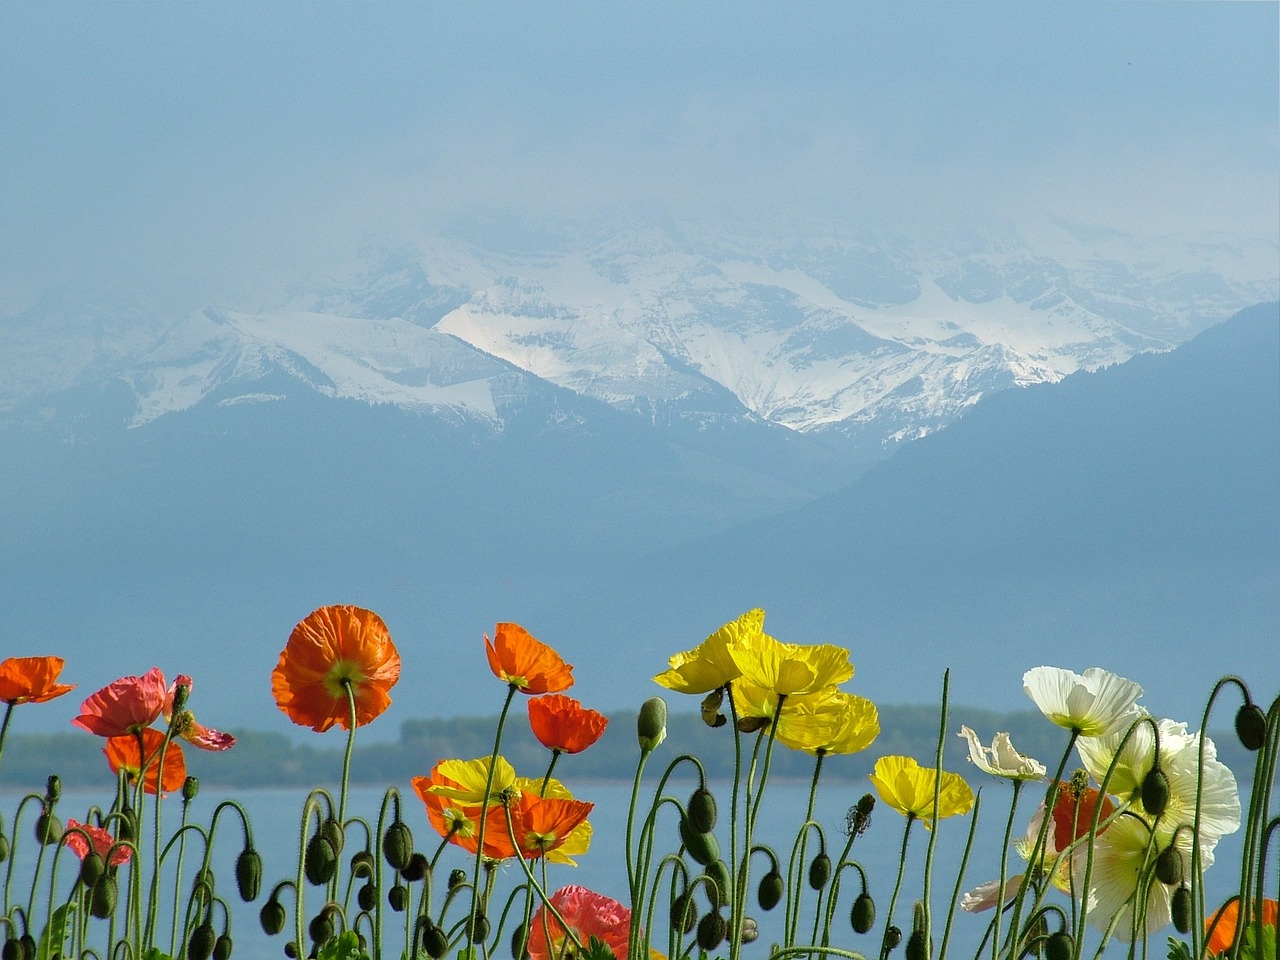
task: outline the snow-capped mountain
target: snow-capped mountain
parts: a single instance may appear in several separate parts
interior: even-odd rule
[[[296,293],[289,303],[246,310],[215,308],[126,328],[108,315],[77,328],[64,321],[58,347],[24,334],[48,312],[38,307],[1,336],[0,405],[10,406],[68,386],[113,378],[128,385],[136,401],[131,423],[139,426],[217,395],[222,403],[269,400],[254,384],[270,370],[283,370],[302,388],[330,396],[387,404],[503,429],[502,399],[531,377],[655,422],[759,421],[848,443],[881,457],[896,442],[925,435],[951,422],[985,393],[1120,363],[1139,352],[1168,349],[1248,303],[1276,295],[1275,244],[1177,246],[1049,220],[1030,230],[975,233],[931,243],[839,231],[756,234],[698,231],[652,220],[633,227],[553,223],[519,236],[507,228],[498,241],[473,229],[389,249],[369,248],[357,263]]]

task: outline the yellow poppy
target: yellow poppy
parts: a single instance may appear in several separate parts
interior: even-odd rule
[[[745,681],[767,689],[783,696],[803,695],[834,687],[852,677],[854,671],[849,659],[849,650],[832,645],[801,645],[781,642],[762,632],[743,637],[728,653]]]
[[[814,754],[847,754],[861,751],[870,745],[880,732],[877,708],[869,699],[839,691],[787,699],[778,724],[777,737],[785,746]]]
[[[902,814],[923,820],[927,828],[931,827],[934,816],[934,795],[939,773],[936,769],[921,767],[914,759],[900,756],[885,756],[876,761],[875,772],[869,776],[882,801]],[[941,775],[937,813],[939,819],[968,812],[974,804],[974,794],[961,776],[943,771]]]
[[[763,609],[753,609],[715,631],[701,644],[692,650],[681,652],[669,658],[669,669],[653,678],[655,682],[673,691],[690,694],[704,694],[723,686],[741,674],[731,654],[731,650],[746,641],[761,634],[765,615]]]

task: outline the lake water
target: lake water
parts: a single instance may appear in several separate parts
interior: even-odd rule
[[[240,830],[234,818],[220,824],[213,862],[221,894],[232,902],[235,956],[255,960],[281,959],[286,936],[267,938],[258,925],[258,912],[267,892],[277,881],[294,875],[299,838],[299,818],[306,791],[272,789],[235,794],[249,811],[255,842],[265,861],[263,896],[255,905],[241,905],[235,893],[233,863],[241,848]],[[579,867],[551,866],[550,887],[580,884],[624,901],[627,893],[623,853],[630,785],[573,783],[576,796],[597,804],[590,818],[595,832],[590,852],[579,858]],[[867,831],[854,844],[851,856],[866,868],[878,911],[876,931],[861,938],[848,925],[848,905],[857,888],[856,873],[846,871],[833,930],[833,944],[848,949],[874,953],[892,890],[905,821],[900,815],[880,804]],[[994,780],[982,785],[976,775],[968,777],[974,786],[983,785],[982,813],[963,888],[999,877],[998,855],[1011,790]],[[757,841],[772,845],[785,865],[808,798],[808,783],[770,783],[763,803]],[[933,897],[937,944],[941,945],[941,922],[951,895],[971,820],[967,817],[943,820],[935,853]],[[823,826],[833,858],[843,846],[845,813],[870,786],[866,781],[844,785],[833,781],[820,788],[813,818]],[[908,867],[894,921],[909,929],[912,902],[920,896],[928,833],[917,823],[908,846]],[[1218,844],[1216,867],[1208,872],[1209,903],[1219,902],[1234,887],[1241,840],[1239,832]],[[958,958],[973,957],[990,915],[957,914],[947,955]],[[430,856],[439,842],[417,797],[410,790],[403,798],[405,820],[413,830],[417,848]],[[761,940],[745,949],[745,957],[766,958],[770,936],[780,922],[782,907],[763,915],[751,897],[749,913],[761,923]],[[383,790],[358,787],[351,791],[347,812],[376,822]],[[103,797],[68,791],[59,805],[60,816],[80,819],[91,803],[105,802]],[[192,821],[207,824],[216,804],[227,795],[208,786],[192,805]],[[671,852],[678,847],[674,810],[667,808],[661,816],[659,836]],[[722,823],[717,830],[727,857],[726,825],[729,801],[727,787],[716,787]],[[440,881],[451,867],[468,865],[462,852],[449,849],[441,859]],[[522,876],[517,865],[502,867],[502,887],[509,890]],[[1014,833],[1021,832],[1034,808],[1033,799],[1021,802]],[[178,803],[166,803],[166,835],[178,825]],[[16,797],[5,797],[5,823],[11,825]],[[20,845],[19,874],[34,845],[25,841]],[[684,783],[670,791],[684,801],[692,785]],[[1153,947],[1162,957],[1164,937],[1172,930],[1157,934]],[[764,873],[763,858],[752,865],[755,881]],[[807,917],[812,925],[812,892],[806,887]],[[1016,854],[1011,854],[1010,873],[1021,869]],[[309,890],[308,902],[318,906],[317,897]]]

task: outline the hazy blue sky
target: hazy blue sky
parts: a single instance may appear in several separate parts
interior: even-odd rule
[[[23,308],[49,281],[136,294],[170,292],[204,303],[279,288],[365,235],[410,233],[477,207],[572,214],[636,202],[738,215],[797,210],[920,222],[934,217],[1015,216],[1039,210],[1143,233],[1275,237],[1280,213],[1276,3],[727,4],[709,3],[296,4],[292,3],[2,3],[0,9],[0,313]]]

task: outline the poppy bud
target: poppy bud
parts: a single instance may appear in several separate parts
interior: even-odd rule
[[[1235,718],[1235,727],[1238,738],[1244,747],[1251,751],[1257,751],[1264,745],[1267,731],[1267,719],[1260,707],[1256,704],[1250,702],[1243,705],[1238,711]]]
[[[413,852],[413,841],[412,834],[408,826],[401,821],[396,820],[386,830],[383,840],[383,854],[389,866],[397,870],[403,869],[407,864]]]
[[[308,841],[304,855],[304,872],[307,879],[312,885],[320,886],[327,883],[334,876],[337,861],[335,851],[327,838],[321,834],[316,834]]]
[[[727,931],[727,923],[718,912],[713,911],[704,915],[697,924],[697,943],[703,950],[710,951],[715,949],[725,938]]]
[[[204,903],[208,897],[212,894],[215,883],[215,877],[212,869],[205,867],[197,870],[193,877],[192,887],[193,897],[197,903]]]
[[[830,878],[832,863],[830,857],[825,853],[820,853],[811,861],[808,873],[808,882],[812,889],[817,890],[823,889]]]
[[[440,960],[448,951],[449,945],[447,936],[444,930],[429,920],[423,925],[422,936],[422,943],[424,951],[434,960]]]
[[[411,883],[420,881],[426,876],[429,866],[427,859],[421,852],[414,852],[405,866],[400,872],[404,880]]]
[[[373,876],[374,860],[373,855],[366,849],[357,851],[351,858],[350,865],[353,876]]]
[[[293,940],[286,943],[284,949],[284,953],[289,960],[297,960],[300,954],[298,946]]]
[[[232,939],[228,934],[224,933],[217,938],[212,954],[213,960],[230,960],[233,953],[234,944]]]
[[[237,887],[242,901],[248,903],[256,899],[260,892],[263,867],[261,857],[253,846],[247,846],[238,856],[235,867]]]
[[[742,921],[740,936],[740,940],[743,944],[754,942],[759,936],[758,923],[752,918],[748,917],[744,917]]]
[[[902,941],[902,930],[894,924],[886,929],[884,937],[884,947],[885,951],[891,951],[897,947]]]
[[[465,871],[459,868],[455,868],[451,870],[447,880],[447,889],[451,891],[461,886],[467,882],[467,875]]]
[[[876,910],[874,900],[865,890],[853,902],[850,919],[853,930],[859,934],[865,934],[871,930],[875,922]]]
[[[29,933],[24,933],[19,939],[20,946],[22,950],[25,960],[36,960],[38,953],[38,948],[34,937]]]
[[[408,889],[402,885],[396,884],[389,889],[387,895],[389,904],[392,910],[396,912],[402,912],[406,910],[409,902],[409,896]]]
[[[769,726],[769,720],[762,717],[748,717],[740,717],[736,725],[739,732],[745,734],[752,734],[764,729]]]
[[[718,909],[732,898],[732,894],[729,869],[723,860],[717,859],[707,866],[703,873],[713,882],[711,886],[707,887],[708,896],[713,909]]]
[[[679,831],[681,839],[693,860],[705,867],[718,858],[720,854],[718,844],[714,834],[697,832],[686,818],[682,817],[679,826]]]
[[[80,881],[86,887],[91,887],[105,873],[106,865],[101,855],[90,849],[81,863],[79,874]]]
[[[308,933],[312,941],[318,946],[326,943],[334,937],[334,926],[328,909],[322,909],[308,924]]]
[[[775,908],[782,898],[785,888],[784,878],[775,867],[761,879],[757,893],[757,900],[762,910],[769,911]]]
[[[189,802],[193,801],[199,793],[199,779],[194,776],[187,776],[184,780],[181,790],[181,795],[184,801]]]
[[[1163,883],[1172,886],[1181,884],[1183,877],[1183,866],[1181,854],[1172,844],[1157,857],[1155,865],[1155,872],[1158,879]]]
[[[1045,944],[1045,960],[1072,960],[1074,952],[1074,941],[1070,934],[1061,930],[1050,935]]]
[[[0,949],[0,960],[23,960],[23,953],[20,941],[15,937],[8,937]]]
[[[277,935],[283,930],[287,920],[286,911],[284,907],[273,894],[264,905],[260,912],[260,925],[264,932],[271,936]]]
[[[61,821],[51,812],[46,809],[36,820],[34,828],[36,840],[40,843],[46,845],[56,845],[62,838],[64,831]]]
[[[127,804],[121,808],[119,817],[117,821],[117,839],[124,842],[132,842],[137,840],[137,815],[133,808]]]
[[[687,891],[675,897],[671,906],[671,927],[684,935],[691,933],[696,925],[698,919],[695,905],[691,893]]]
[[[90,912],[93,917],[100,919],[106,919],[112,916],[115,911],[118,895],[118,885],[115,877],[109,874],[103,874],[90,889]]]
[[[706,788],[700,787],[694,791],[689,800],[687,808],[687,815],[692,826],[700,833],[709,833],[715,828],[717,813],[715,797]]]
[[[56,775],[51,775],[47,778],[46,787],[46,801],[49,803],[54,803],[61,797],[61,783],[60,778]]]
[[[210,923],[201,923],[194,928],[188,942],[188,960],[210,960],[216,940],[216,932]]]
[[[1168,804],[1170,788],[1167,777],[1156,763],[1147,773],[1144,777],[1141,786],[1141,797],[1143,806],[1147,813],[1156,818],[1162,815]]]
[[[527,936],[525,924],[517,924],[513,931],[510,943],[510,950],[513,960],[526,960],[529,956],[527,949]]]
[[[361,910],[368,912],[372,911],[376,905],[376,888],[372,880],[370,880],[360,886],[357,892],[357,902]]]
[[[1171,904],[1171,915],[1176,930],[1180,933],[1185,935],[1191,930],[1192,924],[1193,900],[1190,888],[1184,885],[1177,888],[1173,894]]]
[[[171,708],[171,715],[175,716],[185,710],[185,706],[189,696],[190,690],[190,685],[183,683],[176,683]]]
[[[908,938],[905,950],[906,960],[928,960],[929,953],[925,931],[921,929],[915,929]]]
[[[8,859],[10,851],[10,845],[6,836],[0,831],[0,863],[4,862]]]
[[[637,716],[637,730],[638,742],[642,753],[650,753],[665,740],[667,731],[667,705],[661,697],[651,697],[643,703]]]
[[[473,943],[483,943],[488,937],[490,930],[489,922],[485,916],[481,914],[477,914],[469,919],[467,924],[468,936],[469,941]]]
[[[329,842],[336,856],[342,853],[345,838],[344,830],[340,822],[334,818],[328,818],[322,822],[320,832]]]

